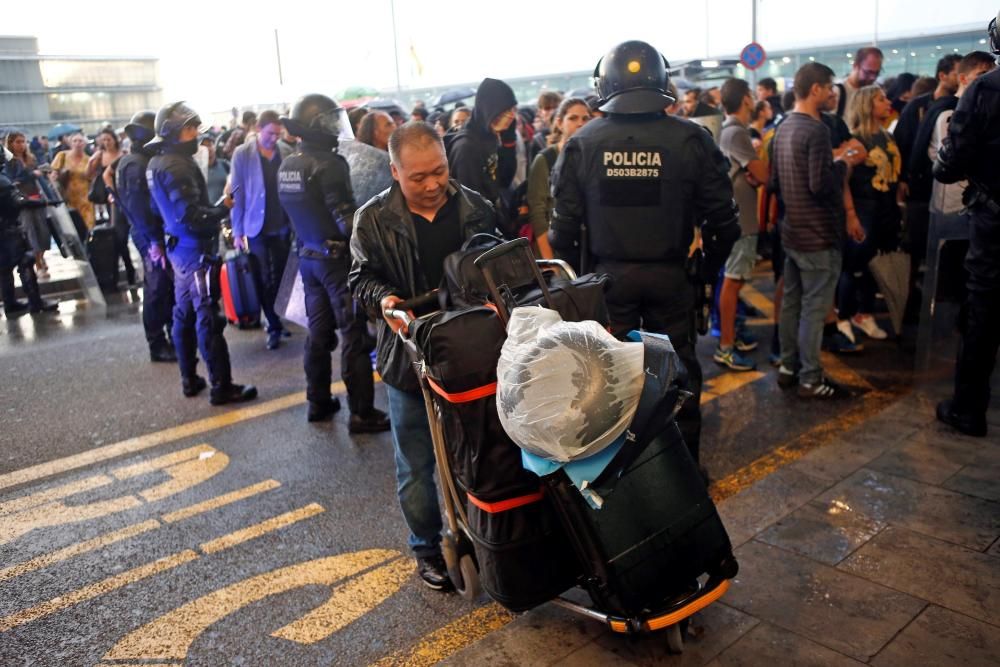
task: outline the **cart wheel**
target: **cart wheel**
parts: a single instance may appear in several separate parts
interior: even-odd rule
[[[472,555],[467,555],[461,557],[459,564],[462,582],[461,586],[456,585],[457,592],[466,600],[475,600],[481,595],[481,589],[476,562]]]
[[[684,649],[684,643],[680,623],[669,626],[667,629],[666,634],[668,652],[675,655],[682,654]]]

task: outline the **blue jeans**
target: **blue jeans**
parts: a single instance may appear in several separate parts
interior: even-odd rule
[[[397,477],[397,491],[402,513],[411,533],[408,543],[417,558],[432,557],[440,554],[442,520],[435,481],[435,456],[424,402],[421,394],[402,391],[386,384]]]
[[[785,247],[784,290],[779,328],[782,366],[790,370],[799,369],[799,381],[803,384],[815,384],[822,379],[820,356],[825,318],[833,303],[833,298],[841,271],[842,259],[840,250],[834,248],[812,252],[801,252]]]

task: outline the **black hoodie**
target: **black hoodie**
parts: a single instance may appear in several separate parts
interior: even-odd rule
[[[516,135],[514,123],[502,134],[503,144],[490,128],[491,121],[517,104],[516,98],[510,86],[497,79],[485,78],[477,89],[473,112],[464,127],[455,134],[446,136],[446,147],[451,176],[465,186],[476,191],[493,204],[501,218],[501,229],[507,232],[500,192],[511,183],[516,165]]]

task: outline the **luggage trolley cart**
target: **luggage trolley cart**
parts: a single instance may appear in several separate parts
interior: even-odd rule
[[[583,570],[578,583],[589,593],[594,606],[584,606],[559,595],[552,603],[604,623],[615,633],[632,634],[664,630],[670,652],[681,653],[684,633],[691,616],[723,597],[738,569],[729,538],[671,414],[649,422],[664,426],[621,449],[607,469],[594,480],[591,491],[603,497],[600,510],[589,505],[564,470],[543,477],[549,495]],[[512,267],[525,264],[531,250],[523,238],[490,249],[474,261],[484,275],[499,316],[506,325],[518,286],[524,282]],[[549,308],[555,306],[538,270],[534,273]],[[655,358],[648,350],[644,363],[648,370]]]

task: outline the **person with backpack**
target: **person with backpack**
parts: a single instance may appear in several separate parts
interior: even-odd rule
[[[552,129],[548,136],[548,146],[539,152],[532,162],[525,190],[526,211],[536,253],[544,259],[553,259],[554,255],[547,238],[547,234],[554,204],[551,194],[551,172],[558,156],[568,140],[580,128],[590,120],[591,116],[586,100],[579,98],[567,98],[560,103],[552,121]]]

